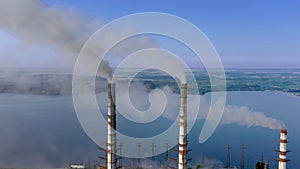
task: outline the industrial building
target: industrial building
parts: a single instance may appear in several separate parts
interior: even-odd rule
[[[286,157],[286,156],[289,151],[287,149],[287,131],[286,129],[282,129],[280,132],[280,143],[279,150],[276,151],[279,152],[278,167],[278,169],[286,169],[286,164],[289,160]]]
[[[112,169],[123,168],[121,163],[117,162],[122,158],[116,156],[117,146],[116,125],[117,124],[116,119],[116,95],[115,91],[116,85],[113,83],[108,83],[108,123],[107,130],[108,128],[107,139],[107,149],[105,150],[106,154],[106,158],[101,158],[106,160],[106,166],[100,166],[100,168]],[[178,153],[178,158],[172,158],[177,161],[178,169],[187,169],[187,161],[188,163],[187,155],[189,151],[187,148],[187,84],[183,83],[180,87],[180,120],[178,144],[178,149],[174,150]],[[278,165],[278,169],[286,169],[286,161],[287,163],[286,155],[288,151],[286,148],[287,140],[287,130],[283,128],[280,132],[280,140]],[[263,168],[265,169],[269,167],[266,161],[261,161],[256,164],[256,168]],[[228,151],[226,169],[231,168],[230,163],[230,145],[228,145]],[[242,144],[242,154],[241,169],[245,169],[244,162],[244,151],[245,147]],[[152,165],[151,165],[153,169],[155,168],[154,163],[155,165],[155,157],[153,156],[152,159]],[[177,168],[165,164],[165,168]],[[138,164],[139,164],[137,168],[142,168],[140,164],[140,159],[138,159]],[[154,156],[154,149],[155,146],[153,142],[152,146],[152,150]],[[167,151],[166,164],[168,160],[168,153]],[[121,150],[121,144],[120,146],[120,152]],[[238,168],[234,166],[233,168]]]

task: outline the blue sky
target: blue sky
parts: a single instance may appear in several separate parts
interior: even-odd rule
[[[197,26],[208,36],[215,46],[219,53],[224,63],[225,67],[260,67],[264,68],[271,67],[276,67],[299,68],[300,64],[300,52],[299,48],[300,44],[300,10],[300,2],[295,0],[293,1],[282,1],[278,0],[268,1],[255,0],[247,1],[232,0],[228,1],[175,1],[161,1],[157,0],[145,1],[119,1],[115,0],[109,1],[86,1],[80,0],[75,2],[71,0],[63,0],[61,1],[53,0],[48,2],[51,4],[59,2],[68,6],[73,6],[89,16],[99,16],[105,23],[126,15],[139,12],[161,12],[173,14],[188,20]]]
[[[222,1],[169,1],[150,0],[138,1],[131,1],[127,0],[119,1],[115,0],[105,1],[90,0],[88,1],[80,0],[76,1],[70,0],[44,0],[47,6],[69,9],[77,9],[84,17],[91,18],[98,17],[104,24],[123,16],[139,12],[160,12],[173,14],[183,18],[194,24],[202,30],[214,44],[219,53],[225,67],[230,68],[300,68],[300,52],[299,48],[300,44],[300,1],[283,1],[279,0],[265,1],[258,0],[240,1],[236,0]],[[9,36],[0,32],[0,46],[9,42],[14,42],[14,36]],[[41,63],[44,58],[51,58],[48,53],[46,56],[39,58],[37,64]]]

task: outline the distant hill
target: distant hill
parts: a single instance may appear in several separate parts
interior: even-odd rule
[[[300,73],[298,72],[277,70],[257,70],[230,70],[226,71],[227,91],[280,91],[289,93],[300,96]],[[70,95],[72,92],[72,74],[34,74],[18,73],[13,75],[0,75],[0,93],[17,93],[22,94],[45,95]],[[137,74],[134,80],[142,83],[150,90],[156,88],[161,88],[168,85],[174,92],[179,93],[179,89],[177,84],[178,80],[173,78],[162,72],[149,70]],[[193,73],[196,79],[198,86],[198,90],[201,95],[211,91],[209,78],[205,70],[193,70]],[[106,87],[107,81],[100,77],[96,77],[96,92],[107,91]],[[120,82],[128,79],[127,74],[132,72],[128,71],[121,74],[117,75],[116,79]],[[188,82],[189,81],[191,74],[187,75]],[[196,88],[196,86],[190,85],[189,87]]]

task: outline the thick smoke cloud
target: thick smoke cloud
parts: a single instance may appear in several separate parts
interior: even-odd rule
[[[48,7],[40,0],[17,1],[17,0],[4,0],[0,2],[0,29],[9,33],[17,37],[20,42],[20,48],[28,48],[37,46],[54,49],[63,61],[68,57],[68,60],[73,63],[82,46],[87,39],[95,30],[101,26],[101,22],[97,19],[90,19],[88,20],[82,16],[79,12],[72,8],[66,9],[58,7]],[[107,61],[103,61],[100,66],[100,71],[111,73],[111,69]]]
[[[65,11],[54,8],[49,7],[45,7],[42,1],[38,0],[20,1],[14,1],[5,0],[1,1],[0,10],[0,14],[1,20],[0,25],[1,29],[5,30],[17,35],[24,44],[31,45],[36,45],[40,43],[57,47],[62,51],[69,52],[76,52],[81,46],[84,41],[83,41],[89,33],[93,30],[92,26],[86,26],[86,22],[84,18],[78,13],[74,10],[70,9]],[[97,22],[96,20],[92,20],[87,24],[95,24],[92,22]],[[96,24],[99,25],[100,23]]]
[[[51,62],[58,65],[62,62],[68,63],[71,68],[73,67],[75,60],[87,39],[98,29],[104,24],[97,18],[90,18],[86,17],[72,7],[65,7],[61,5],[47,6],[42,0],[28,0],[24,1],[12,0],[2,0],[0,3],[0,31],[3,31],[8,34],[17,39],[17,46],[15,43],[12,50],[1,53],[1,59],[3,64],[10,55],[17,55],[14,51],[18,50],[25,51],[31,48],[35,49],[36,47],[41,48],[46,52],[42,53],[31,52],[30,55],[47,55],[48,59],[43,63],[47,64],[47,60],[51,61],[54,57],[58,59]],[[113,50],[112,54],[124,57],[128,54],[140,49],[151,47],[158,47],[159,43],[146,36],[141,36],[122,43],[117,48]],[[110,81],[112,74],[112,69],[108,62],[104,60],[101,63],[99,67],[99,74]],[[99,52],[101,52],[101,47],[107,44],[99,44],[96,40],[89,50],[91,55],[97,57]],[[116,30],[111,30],[111,32],[107,32],[105,40],[108,42],[119,37],[123,33]],[[17,53],[18,57],[16,58],[28,57],[26,62],[30,65],[30,59],[31,60],[37,57],[29,56],[25,56],[21,53]],[[49,51],[54,55],[58,55],[61,57],[48,56]],[[126,30],[130,32],[135,30]]]

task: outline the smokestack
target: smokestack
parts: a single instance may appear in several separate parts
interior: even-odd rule
[[[181,99],[180,116],[180,120],[179,139],[179,150],[178,165],[178,169],[186,169],[187,159],[186,160],[187,150],[187,85],[188,84],[184,83],[182,84],[181,85]]]
[[[286,169],[286,163],[288,160],[286,159],[286,155],[288,151],[287,151],[286,147],[287,141],[287,131],[286,129],[282,129],[280,132],[280,145],[279,154],[278,165],[278,169]]]
[[[113,83],[108,83],[108,126],[107,145],[107,169],[116,169],[116,127],[116,107],[115,100],[116,102],[115,93],[115,84]]]

